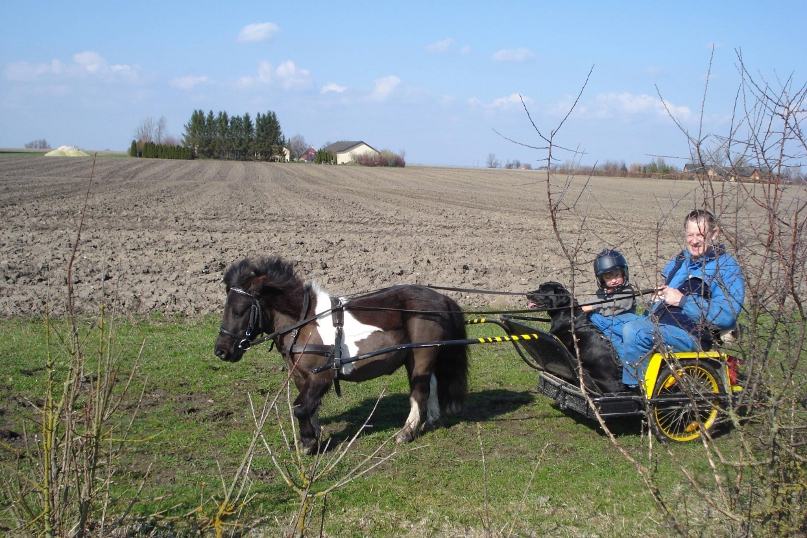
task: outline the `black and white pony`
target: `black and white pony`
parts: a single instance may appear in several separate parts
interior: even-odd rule
[[[317,414],[322,398],[336,380],[360,382],[394,372],[404,364],[409,377],[411,409],[403,427],[397,435],[397,442],[408,442],[415,438],[422,428],[436,424],[441,412],[455,413],[460,410],[467,392],[467,355],[465,346],[433,347],[397,350],[317,373],[313,371],[333,361],[334,356],[344,358],[402,344],[466,339],[463,312],[453,300],[426,287],[414,285],[398,285],[348,299],[332,297],[313,283],[305,283],[296,275],[292,265],[277,256],[258,259],[244,259],[231,265],[225,272],[226,298],[221,329],[215,344],[215,355],[224,361],[239,361],[248,347],[262,333],[269,334],[280,330],[274,341],[287,363],[299,393],[294,402],[294,413],[299,423],[301,443],[310,452],[317,450],[320,433]],[[320,317],[293,330],[284,330],[319,315]],[[335,349],[336,340],[342,341],[339,349]]]

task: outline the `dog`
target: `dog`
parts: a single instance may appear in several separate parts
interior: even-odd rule
[[[576,336],[583,370],[594,383],[597,391],[604,393],[620,392],[624,389],[621,379],[621,364],[611,343],[590,321],[569,291],[559,282],[547,282],[540,285],[538,289],[527,294],[529,308],[545,310],[551,319],[550,333],[557,337],[569,351],[572,356],[577,356],[574,340]],[[574,329],[572,333],[572,320]]]

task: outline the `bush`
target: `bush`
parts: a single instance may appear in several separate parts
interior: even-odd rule
[[[336,164],[336,157],[334,153],[327,151],[323,149],[319,149],[315,155],[314,162],[318,164]]]
[[[134,150],[137,156],[145,158],[184,159],[193,159],[193,154],[192,149],[187,147],[176,145],[157,144],[150,142],[145,142],[139,152],[137,152],[137,144],[133,141],[133,145],[130,149],[130,154]]]
[[[376,167],[380,166],[391,167],[405,167],[405,162],[403,154],[397,154],[389,150],[383,150],[378,153],[367,153],[358,155],[355,159],[356,163],[363,166],[367,166]]]

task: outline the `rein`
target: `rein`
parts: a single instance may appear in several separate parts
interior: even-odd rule
[[[264,317],[259,297],[241,288],[231,287],[229,291],[246,296],[252,300],[249,323],[244,333],[243,338],[239,340],[237,347],[243,350],[266,341],[272,341],[274,346],[277,342],[277,338],[293,332],[312,322],[339,311],[343,311],[349,305],[350,301],[341,302],[311,317],[305,318],[308,310],[309,300],[309,288],[305,286],[304,304],[300,320],[289,326],[266,334],[264,328]],[[350,309],[368,311],[390,311],[406,313],[429,314],[436,314],[457,313],[454,311],[404,309],[388,307],[364,307],[350,304]],[[515,314],[532,313],[538,311],[549,312],[561,310],[567,310],[571,307],[555,308],[465,311],[461,313],[470,315],[485,314]],[[525,293],[511,292],[499,292],[466,288],[456,288],[436,286],[425,286],[432,289],[500,295],[526,295]],[[645,289],[634,293],[633,296],[640,296],[655,293],[657,289]],[[225,329],[221,325],[219,333],[237,339],[239,335]],[[594,305],[612,302],[612,298],[597,301],[580,304],[578,306]],[[552,296],[555,294],[532,294],[543,296]],[[367,292],[360,295],[369,295],[375,292]],[[260,338],[256,338],[261,334],[265,335]]]

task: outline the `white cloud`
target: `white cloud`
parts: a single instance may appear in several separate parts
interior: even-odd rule
[[[57,59],[44,63],[16,62],[7,65],[4,71],[5,77],[9,80],[22,82],[48,78],[72,78],[84,76],[92,77],[107,81],[123,81],[136,82],[139,78],[139,70],[136,66],[125,64],[108,64],[102,55],[94,51],[83,51],[72,55],[72,62],[65,63]]]
[[[472,49],[468,44],[460,46],[453,38],[446,38],[427,44],[425,47],[426,51],[433,54],[441,54],[458,51],[460,55],[466,55],[470,53]]]
[[[522,97],[525,104],[529,104],[533,101],[529,97],[515,93],[494,99],[488,103],[486,103],[475,97],[468,99],[468,105],[474,108],[482,108],[490,110],[502,110],[517,107],[522,107]]]
[[[385,100],[399,85],[401,81],[400,78],[394,75],[390,75],[375,80],[374,88],[370,95],[371,99],[379,101]]]
[[[186,75],[188,76],[178,77],[170,81],[171,86],[179,89],[188,91],[194,89],[198,85],[206,83],[209,80],[207,76],[200,76]]]
[[[273,68],[272,64],[267,61],[261,61],[258,65],[257,74],[253,76],[243,76],[236,81],[236,86],[240,88],[250,88],[259,85],[269,86],[270,85],[276,85],[286,90],[301,89],[307,88],[312,84],[310,70],[299,68],[292,60],[288,60],[281,63],[277,68]]]
[[[426,45],[426,51],[433,53],[442,53],[447,52],[454,42],[453,38],[446,38]]]
[[[258,70],[257,81],[265,84],[269,84],[273,79],[272,70],[272,66],[269,62],[265,61],[259,62]]]
[[[667,116],[667,108],[678,120],[687,121],[692,118],[692,113],[689,107],[668,102],[663,102],[660,98],[644,94],[635,94],[628,92],[613,92],[597,95],[586,111],[599,118],[608,118],[616,116],[629,116],[645,114],[654,114]]]
[[[336,93],[340,94],[345,92],[347,89],[347,87],[336,83],[327,83],[321,88],[320,93],[323,94],[332,93]]]
[[[263,23],[257,23],[249,24],[242,28],[237,38],[238,42],[257,42],[264,41],[272,37],[280,29],[276,24],[269,22],[265,22]]]
[[[527,48],[506,49],[501,49],[493,54],[493,58],[495,61],[506,62],[523,62],[534,57],[534,53]]]
[[[297,67],[292,60],[287,60],[279,65],[275,72],[278,82],[284,89],[302,89],[310,86],[311,82],[311,76],[308,70]]]
[[[4,71],[6,79],[14,81],[30,81],[42,76],[55,75],[61,75],[65,70],[65,65],[55,59],[48,63],[33,64],[26,62],[16,62],[7,65]]]
[[[73,61],[88,73],[93,74],[97,73],[105,66],[106,62],[100,54],[92,51],[84,51],[73,55]]]

